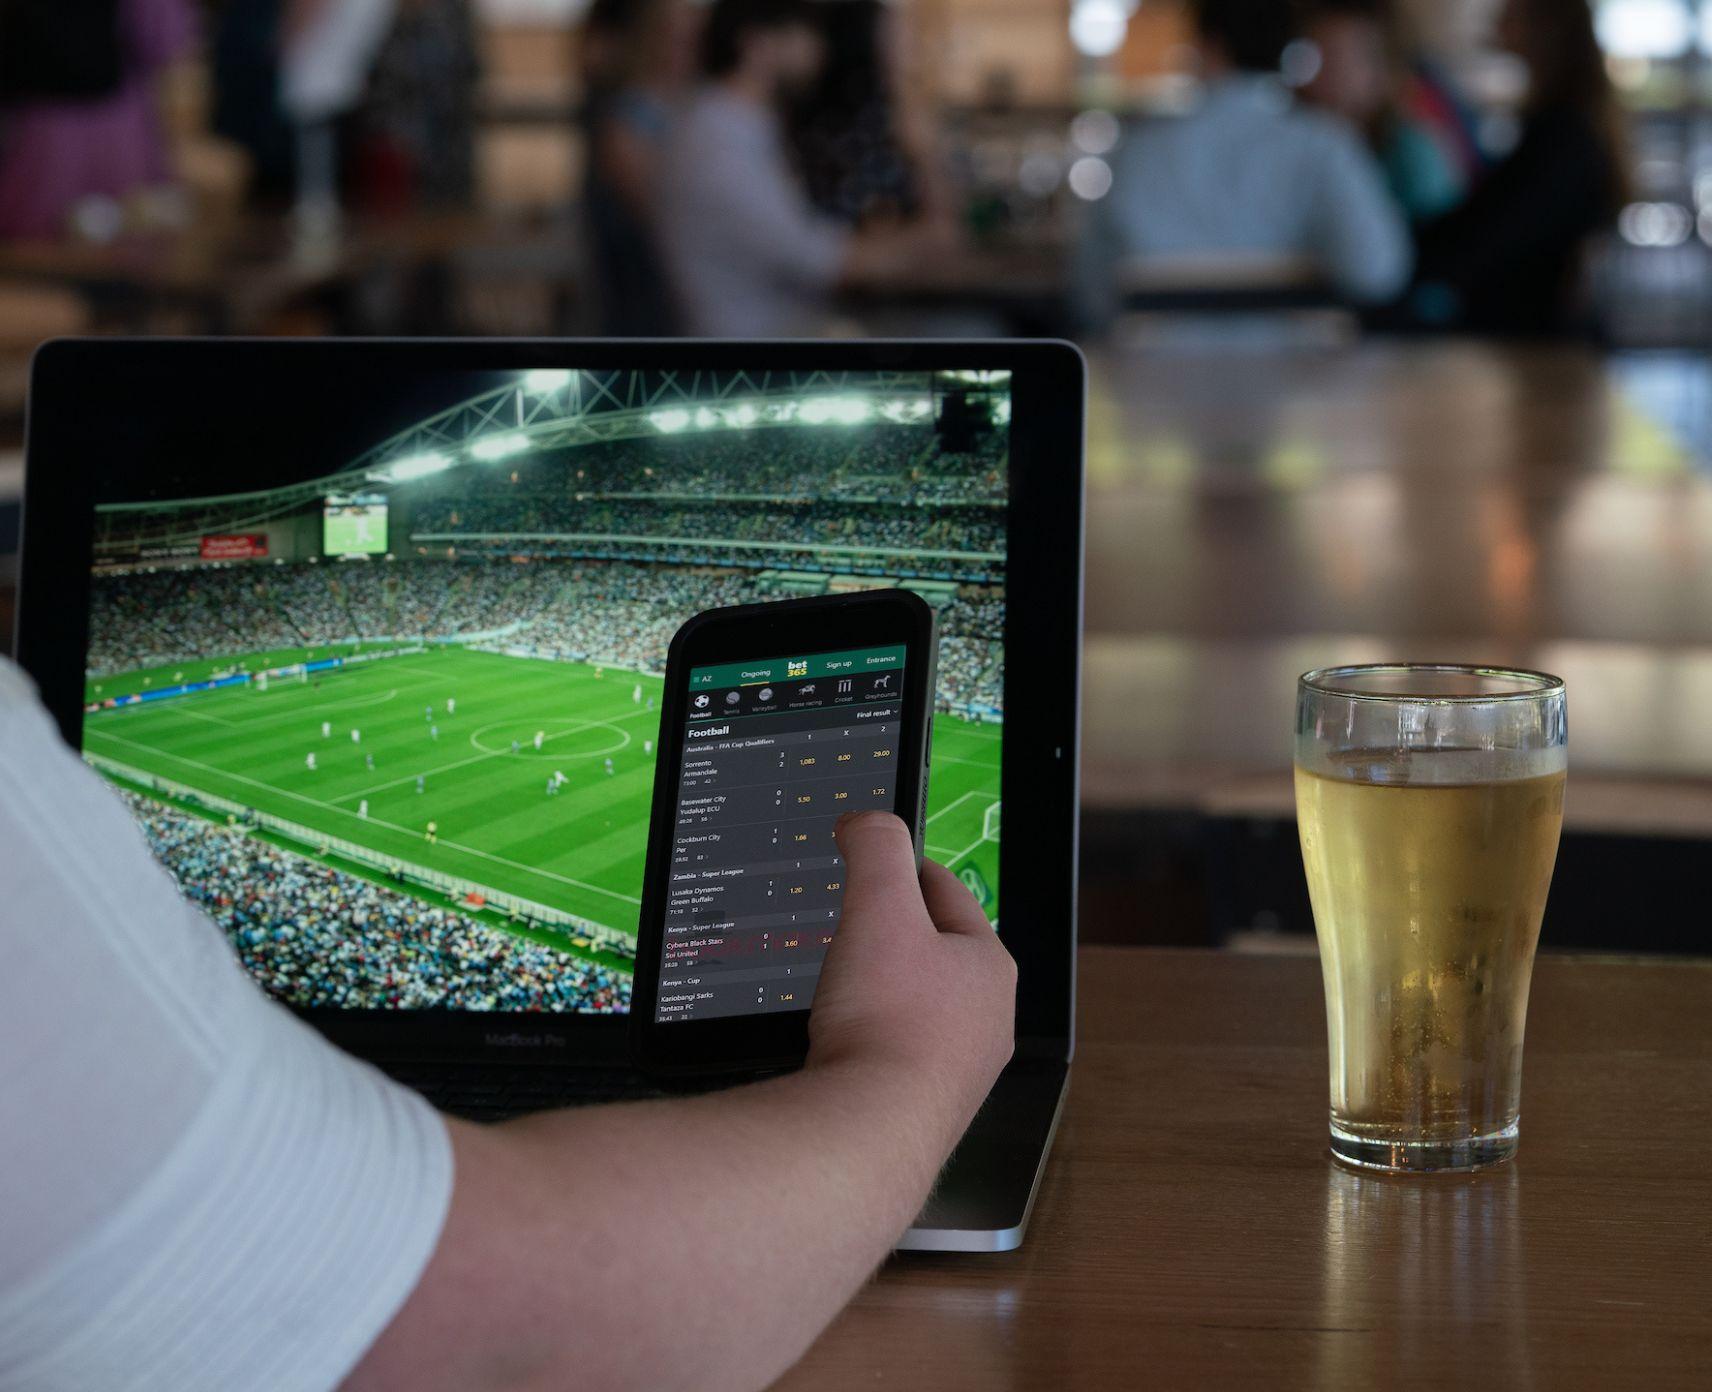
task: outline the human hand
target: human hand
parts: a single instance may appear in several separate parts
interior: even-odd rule
[[[904,822],[889,813],[860,813],[842,818],[835,831],[845,864],[843,914],[820,976],[810,1017],[809,1067],[847,1060],[879,1062],[899,1070],[929,1075],[953,1091],[968,1120],[1011,1055],[1014,1043],[1015,964],[970,893],[949,869],[928,860],[917,877],[914,847]]]

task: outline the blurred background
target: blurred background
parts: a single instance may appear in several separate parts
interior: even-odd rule
[[[1712,0],[342,0],[0,0],[0,619],[10,632],[28,357],[41,339],[69,333],[492,335],[1068,335],[1086,347],[1091,373],[1084,933],[1091,940],[1313,950],[1289,797],[1293,679],[1311,665],[1385,659],[1519,662],[1569,679],[1574,778],[1546,945],[1590,950],[1705,953],[1697,872],[1712,836],[1712,737],[1699,715],[1712,683]]]

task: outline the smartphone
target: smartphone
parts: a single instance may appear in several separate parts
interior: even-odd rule
[[[631,1047],[636,1062],[651,1074],[734,1074],[800,1065],[807,1053],[807,1019],[822,961],[837,929],[843,900],[843,863],[833,833],[840,816],[859,810],[895,811],[912,830],[919,865],[923,840],[937,649],[934,611],[917,594],[887,589],[704,611],[680,628],[669,648],[631,1013]]]

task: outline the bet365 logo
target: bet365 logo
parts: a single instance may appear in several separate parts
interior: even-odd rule
[[[787,661],[787,678],[806,677],[808,670],[808,664],[806,659],[793,659]]]

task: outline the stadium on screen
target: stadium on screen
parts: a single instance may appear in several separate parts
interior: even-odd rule
[[[161,860],[225,928],[248,968],[273,992],[300,1005],[622,1012],[627,1007],[667,643],[687,616],[716,605],[885,585],[911,586],[937,607],[942,635],[927,848],[968,883],[997,924],[1009,380],[1001,373],[608,373],[540,371],[499,382],[486,374],[435,414],[304,481],[263,494],[103,507],[96,542],[84,743],[86,759],[123,792]]]
[[[333,494],[326,498],[323,514],[323,553],[334,557],[384,555],[388,549],[388,510],[385,496],[377,494]]]

